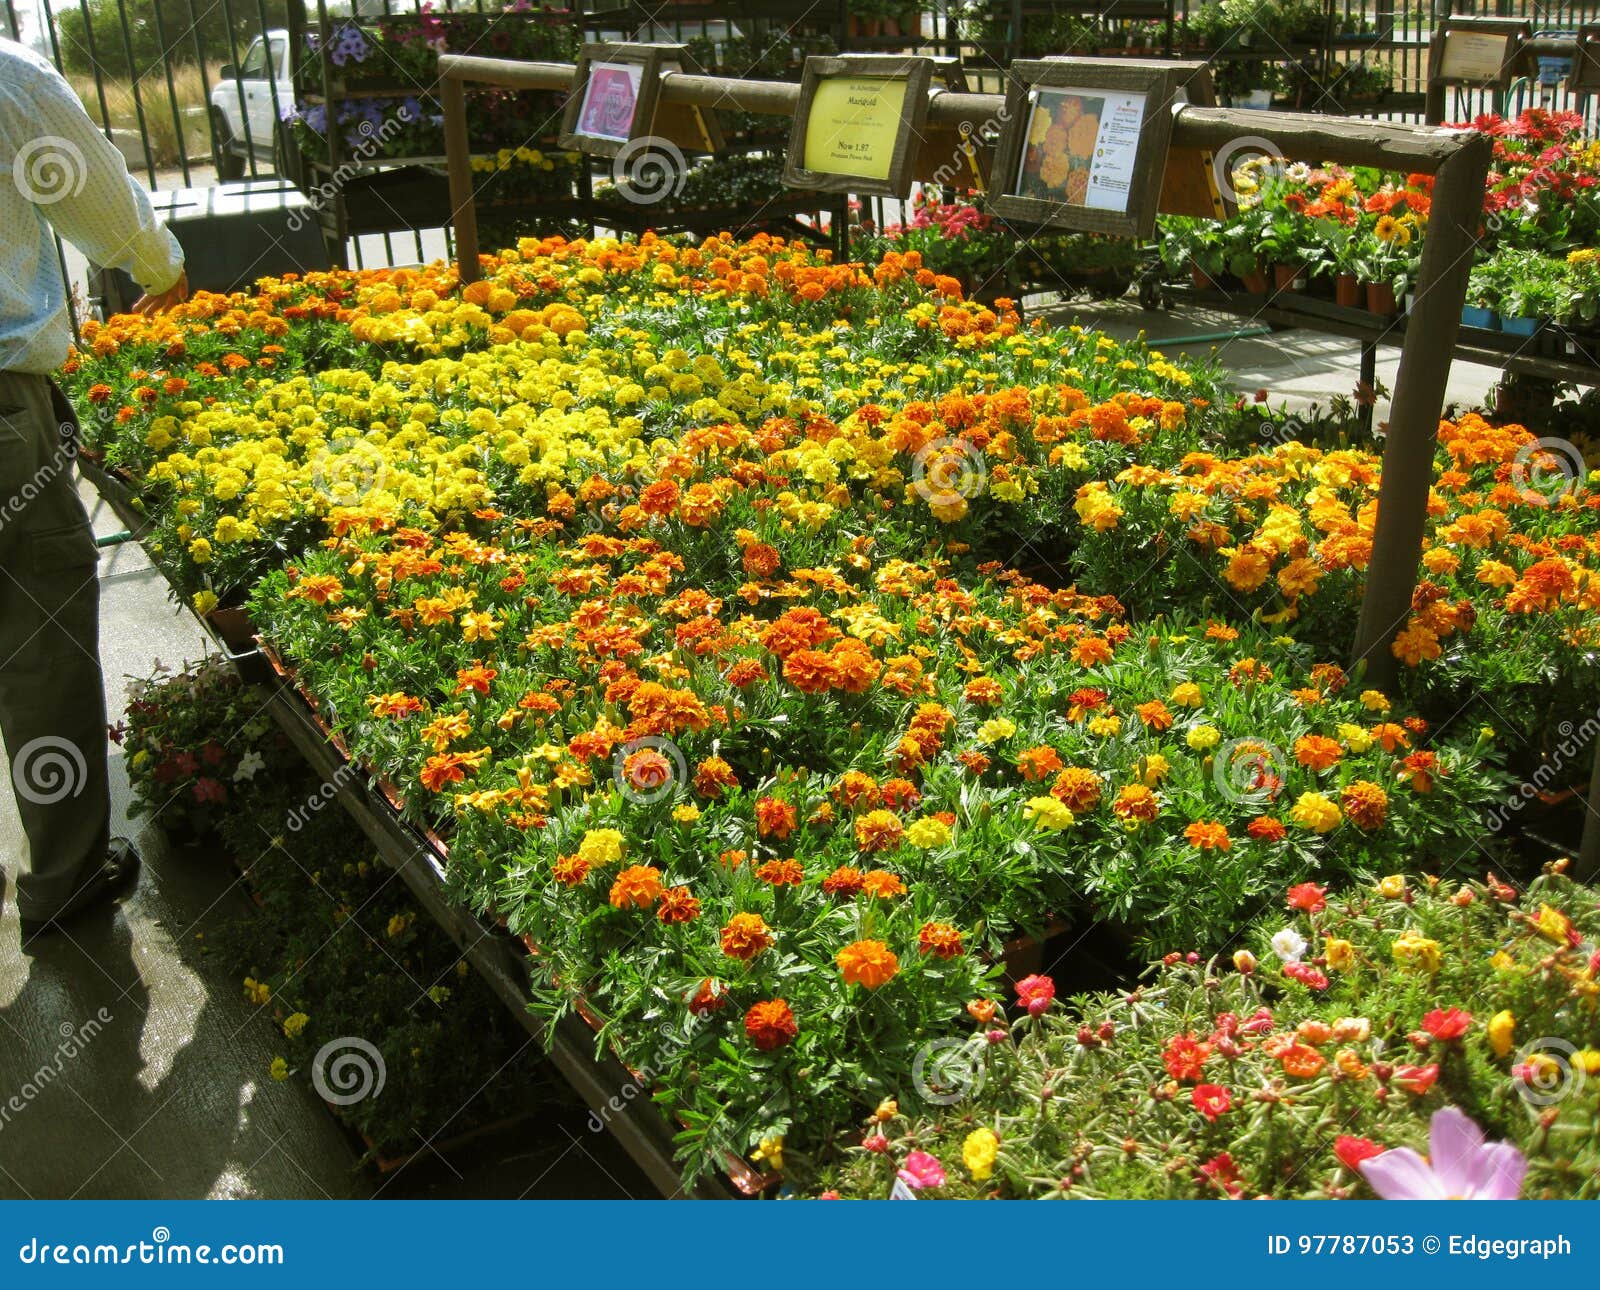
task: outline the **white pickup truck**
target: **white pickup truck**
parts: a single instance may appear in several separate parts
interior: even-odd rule
[[[275,173],[285,178],[296,179],[297,157],[290,130],[280,121],[281,110],[295,104],[289,33],[282,29],[272,29],[251,41],[239,66],[224,63],[210,92],[210,119],[213,159],[219,181],[243,177],[250,158],[270,164]]]

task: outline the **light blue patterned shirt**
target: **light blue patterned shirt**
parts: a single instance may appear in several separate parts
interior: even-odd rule
[[[174,236],[156,219],[146,192],[129,176],[123,157],[90,120],[70,86],[45,59],[18,43],[0,37],[0,370],[48,373],[64,362],[72,339],[65,287],[51,227],[97,264],[125,269],[146,291],[164,291],[176,282],[183,269],[183,254]]]

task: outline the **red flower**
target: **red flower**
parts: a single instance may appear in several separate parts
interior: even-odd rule
[[[1396,1067],[1393,1073],[1393,1081],[1405,1091],[1420,1097],[1426,1094],[1437,1080],[1440,1069],[1437,1064],[1431,1063],[1423,1066],[1407,1065]]]
[[[1437,1041],[1448,1042],[1460,1039],[1471,1027],[1473,1018],[1471,1014],[1458,1008],[1453,1007],[1446,1009],[1435,1009],[1426,1014],[1422,1021],[1422,1028]]]
[[[1329,977],[1307,963],[1286,963],[1283,967],[1284,975],[1296,980],[1315,990],[1322,990],[1329,987]]]
[[[756,1048],[762,1051],[769,1051],[787,1044],[795,1038],[798,1032],[797,1025],[791,1009],[783,998],[755,1003],[748,1011],[745,1018],[745,1027],[747,1035]]]
[[[1341,1135],[1336,1138],[1334,1146],[1334,1154],[1344,1166],[1353,1171],[1357,1171],[1361,1162],[1382,1154],[1387,1149],[1369,1139],[1345,1135]]]
[[[1192,1034],[1184,1034],[1170,1039],[1163,1053],[1163,1062],[1170,1076],[1176,1080],[1199,1080],[1203,1065],[1210,1052],[1210,1045],[1197,1041]]]
[[[1308,913],[1317,913],[1327,907],[1326,890],[1312,882],[1305,882],[1287,889],[1287,904],[1289,908],[1301,910]]]
[[[1016,988],[1019,1005],[1024,1006],[1031,1016],[1038,1017],[1047,1011],[1055,995],[1055,985],[1050,977],[1042,975],[1031,975],[1018,982]]]
[[[1202,1178],[1220,1188],[1231,1198],[1238,1199],[1243,1190],[1237,1168],[1228,1152],[1222,1152],[1198,1166],[1198,1171]]]
[[[1228,1089],[1219,1085],[1207,1083],[1198,1085],[1191,1091],[1191,1099],[1196,1110],[1200,1112],[1208,1121],[1213,1122],[1231,1109],[1231,1095]]]

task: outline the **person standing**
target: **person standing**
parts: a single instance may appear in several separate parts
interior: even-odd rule
[[[66,286],[52,231],[71,242],[95,263],[126,270],[146,292],[133,307],[149,315],[187,298],[182,251],[117,151],[91,121],[68,83],[46,60],[14,41],[0,38],[0,724],[25,840],[16,894],[24,941],[114,897],[136,879],[140,859],[129,840],[111,837],[104,693],[98,650],[98,551],[73,475],[78,426],[72,408],[48,375],[66,360],[71,340]]]

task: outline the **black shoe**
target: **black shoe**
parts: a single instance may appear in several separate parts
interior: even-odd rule
[[[43,919],[20,917],[21,938],[24,945],[38,935],[58,930],[78,916],[116,899],[136,883],[140,867],[140,857],[131,842],[122,838],[113,838],[108,847],[107,854],[98,871],[85,881],[62,909]]]

